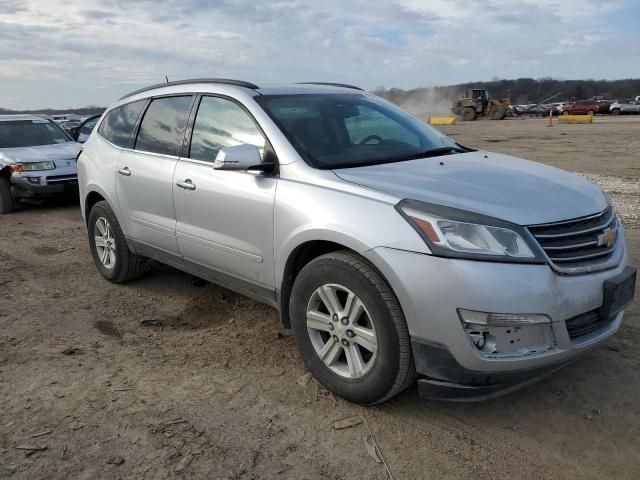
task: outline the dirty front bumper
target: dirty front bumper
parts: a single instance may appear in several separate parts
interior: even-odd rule
[[[14,197],[24,199],[35,199],[55,196],[78,195],[78,182],[77,171],[74,160],[73,164],[65,167],[52,170],[15,173],[11,176],[11,182],[14,188]]]
[[[520,388],[552,373],[604,341],[619,329],[624,312],[617,311],[606,317],[599,316],[605,301],[604,284],[623,275],[630,264],[622,231],[619,244],[621,262],[615,268],[582,275],[560,275],[547,265],[498,263],[445,258],[382,247],[366,252],[367,257],[379,268],[395,293],[402,307],[411,337],[420,393],[423,397],[453,400],[481,400]],[[487,312],[525,317],[534,315],[547,320],[540,324],[491,327],[490,336],[498,347],[488,351],[473,342],[478,332],[469,329],[461,319],[460,311]]]
[[[420,397],[425,399],[464,402],[481,401],[497,397],[525,387],[543,379],[577,359],[577,355],[559,363],[535,368],[504,372],[482,372],[465,369],[456,360],[446,347],[433,343],[412,339],[412,348],[417,371],[421,375],[417,382]]]

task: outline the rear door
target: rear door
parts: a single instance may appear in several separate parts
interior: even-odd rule
[[[179,248],[185,263],[218,282],[262,296],[269,296],[274,288],[273,211],[277,178],[275,174],[252,171],[225,171],[213,169],[213,161],[221,147],[242,144],[253,144],[265,151],[266,139],[253,118],[241,104],[230,98],[214,96],[202,96],[198,104],[190,135],[186,143],[184,156],[180,158],[174,176],[174,201],[177,221],[176,228]]]
[[[116,189],[120,208],[128,217],[128,232],[131,237],[141,243],[174,255],[178,253],[175,231],[176,222],[172,194],[173,185],[172,180],[178,157],[178,151],[183,141],[187,116],[193,100],[191,95],[165,96],[151,99],[139,125],[133,147],[122,151],[118,160],[118,171],[116,177]]]

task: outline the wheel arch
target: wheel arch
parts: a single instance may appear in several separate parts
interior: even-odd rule
[[[304,266],[319,256],[336,251],[346,251],[356,255],[368,263],[373,267],[395,295],[393,287],[373,260],[364,253],[371,249],[363,246],[359,241],[349,237],[340,238],[325,238],[307,239],[300,242],[291,248],[282,267],[278,291],[278,303],[281,321],[284,328],[289,329],[291,325],[289,309],[290,296],[295,279]]]
[[[81,207],[83,210],[83,216],[85,220],[85,224],[88,224],[91,209],[100,201],[106,201],[116,218],[126,238],[128,234],[125,223],[123,223],[117,203],[104,191],[98,185],[88,185],[86,190],[87,192],[81,202]]]
[[[89,217],[91,210],[95,204],[101,201],[106,201],[105,197],[100,193],[92,189],[86,196],[84,202],[85,222],[88,222]]]

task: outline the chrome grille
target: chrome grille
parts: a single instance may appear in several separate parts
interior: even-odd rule
[[[610,207],[598,214],[560,222],[529,226],[528,229],[538,242],[552,263],[561,270],[566,269],[573,270],[604,263],[611,258],[617,244],[617,221],[613,209]],[[605,241],[605,235],[612,230],[616,232],[616,241],[608,246]]]

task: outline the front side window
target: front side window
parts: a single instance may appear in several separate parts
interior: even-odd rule
[[[154,99],[149,106],[143,117],[135,145],[135,149],[141,151],[176,156],[182,141],[187,112],[192,100],[192,96],[159,97]]]
[[[115,108],[108,113],[98,129],[98,133],[107,140],[115,145],[123,148],[127,146],[130,137],[139,116],[147,100],[140,100],[138,101],[123,105]]]
[[[32,120],[0,121],[0,148],[15,148],[66,143],[71,141],[68,135],[55,123],[45,119]]]
[[[262,151],[265,144],[265,139],[249,115],[235,102],[223,98],[204,96],[201,101],[194,124],[189,157],[194,159],[213,162],[220,148],[242,144],[249,144],[257,146]]]
[[[453,150],[467,151],[443,134],[382,99],[368,94],[294,94],[288,95],[264,95],[254,98],[282,130],[302,158],[314,167],[323,169],[344,168],[408,160],[434,154],[441,151],[445,154]]]

